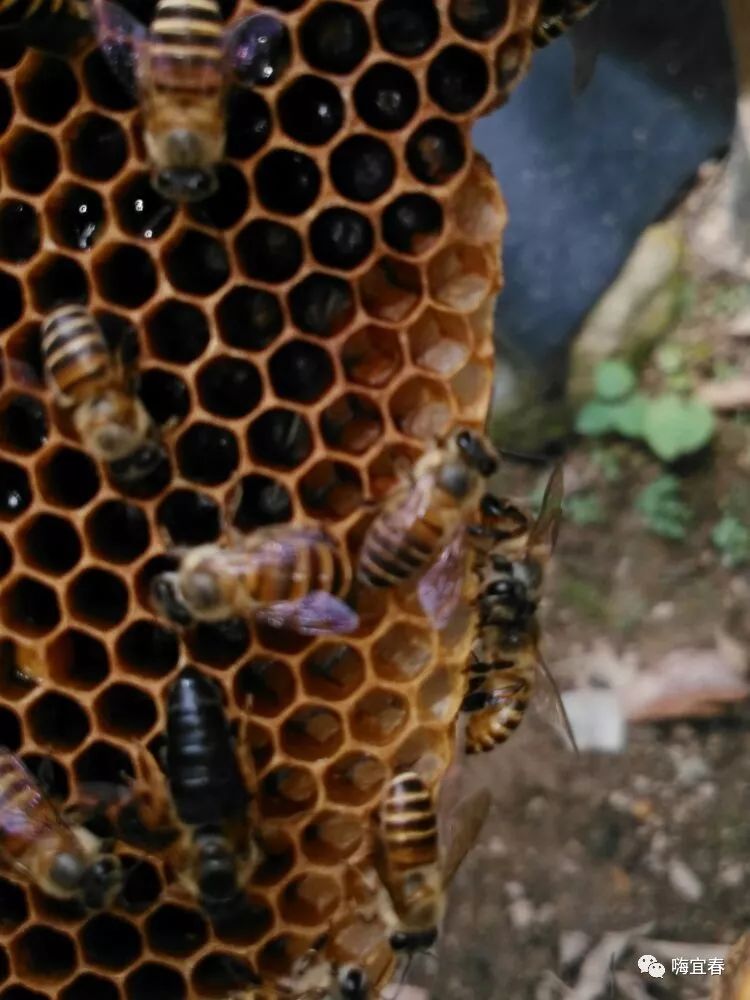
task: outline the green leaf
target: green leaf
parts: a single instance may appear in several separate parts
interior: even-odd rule
[[[686,537],[688,527],[692,519],[692,512],[686,503],[680,498],[680,482],[675,476],[663,475],[644,487],[637,496],[635,505],[646,525],[653,533],[671,540],[681,540]]]
[[[666,344],[656,352],[656,362],[661,372],[667,375],[673,375],[681,371],[684,366],[684,354],[682,348],[676,344]]]
[[[615,429],[615,422],[613,414],[613,404],[592,400],[583,405],[577,415],[575,428],[578,433],[588,436],[596,436],[608,433]]]
[[[641,393],[635,393],[627,399],[613,405],[613,418],[615,430],[624,437],[633,438],[639,438],[643,436],[643,427],[644,417],[648,401]]]
[[[733,569],[750,561],[750,529],[741,521],[733,515],[725,514],[712,530],[711,537],[714,546],[722,553],[724,562]]]
[[[685,400],[674,394],[668,394],[647,403],[643,418],[643,437],[658,457],[665,461],[672,461],[680,457],[700,450],[710,442],[714,432],[714,418],[710,409],[698,400]]]
[[[636,378],[634,372],[628,364],[621,360],[611,359],[600,363],[595,370],[594,379],[595,391],[600,400],[613,401],[622,399],[634,390],[636,383]]]

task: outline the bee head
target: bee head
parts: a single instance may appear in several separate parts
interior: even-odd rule
[[[468,467],[477,471],[482,477],[487,478],[491,476],[498,470],[498,459],[496,454],[489,443],[482,439],[479,435],[463,430],[456,435],[455,443],[459,453]]]
[[[338,969],[337,980],[341,1000],[366,1000],[369,996],[369,980],[365,971],[355,965],[347,964]]]
[[[238,900],[239,889],[235,859],[224,838],[218,835],[207,835],[200,838],[197,868],[197,878],[202,903],[208,912],[219,914]]]
[[[159,166],[154,170],[152,182],[158,193],[170,200],[180,202],[198,201],[211,195],[217,189],[217,179],[212,164],[221,152],[213,156],[206,138],[197,132],[187,128],[176,128],[157,140],[151,135],[151,142],[155,147],[152,158]]]
[[[132,398],[119,391],[109,391],[78,407],[74,414],[74,423],[80,436],[95,455],[105,462],[115,462],[127,457],[141,444],[148,427],[148,417],[139,405],[133,405]]]
[[[402,930],[394,932],[390,937],[389,942],[393,951],[418,951],[427,950],[433,946],[437,940],[438,936],[437,928],[429,928],[429,929],[418,931],[408,931]]]
[[[51,882],[61,895],[71,895],[75,893],[84,878],[87,868],[85,859],[81,856],[72,852],[66,851],[57,854],[52,861],[48,875]]]
[[[180,595],[177,573],[173,572],[164,572],[153,578],[150,589],[151,603],[158,614],[174,624],[184,627],[190,626],[193,622],[193,617],[185,602]]]
[[[81,899],[87,909],[96,910],[105,908],[112,904],[121,891],[123,883],[123,873],[120,861],[115,855],[104,854],[85,870],[81,883]]]
[[[126,457],[110,463],[110,470],[115,480],[121,483],[134,483],[146,478],[157,469],[161,462],[166,461],[166,455],[164,449],[158,441],[153,440],[146,442]]]

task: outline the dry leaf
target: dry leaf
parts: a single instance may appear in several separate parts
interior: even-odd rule
[[[750,377],[744,376],[739,376],[734,378],[704,382],[697,390],[697,398],[715,411],[730,411],[750,408]]]

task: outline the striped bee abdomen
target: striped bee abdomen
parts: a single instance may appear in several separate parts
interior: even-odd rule
[[[393,867],[406,869],[436,863],[438,859],[438,843],[437,818],[433,801],[430,791],[416,772],[405,772],[395,776],[388,785],[384,796],[380,818],[382,841],[389,865]]]
[[[443,529],[424,517],[417,519],[405,529],[400,520],[398,507],[391,511],[386,510],[374,520],[365,538],[358,569],[359,580],[372,587],[390,587],[410,578],[435,557],[443,536]]]
[[[0,748],[0,848],[5,855],[13,860],[19,859],[26,853],[30,844],[43,835],[45,827],[49,825],[49,805],[21,762],[5,748]]]
[[[254,600],[260,604],[298,600],[313,591],[321,591],[338,596],[344,588],[346,575],[342,554],[333,540],[322,535],[316,536],[309,532],[284,527],[280,529],[272,529],[264,536],[260,536],[256,547],[249,552],[254,566],[250,576],[248,589]]]
[[[68,305],[58,309],[44,319],[41,330],[41,349],[47,380],[58,402],[64,405],[74,405],[94,396],[112,380],[112,359],[101,329],[92,315],[81,305]]]
[[[154,86],[178,96],[183,93],[187,96],[192,93],[204,96],[213,89],[219,90],[223,83],[223,29],[218,4],[213,0],[159,0],[150,30],[149,54],[151,78]]]

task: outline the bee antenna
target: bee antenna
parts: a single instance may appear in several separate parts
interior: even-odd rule
[[[543,455],[508,449],[496,445],[496,449],[501,456],[528,462],[540,465],[544,465],[548,464],[550,460],[547,456]]]

